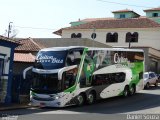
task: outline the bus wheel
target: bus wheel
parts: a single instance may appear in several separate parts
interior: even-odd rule
[[[135,85],[132,85],[130,89],[130,95],[134,95],[136,91]]]
[[[127,97],[129,94],[129,90],[127,86],[124,88],[123,95],[125,97]]]
[[[94,103],[96,98],[95,99],[95,95],[94,92],[90,92],[88,95],[88,104],[93,104]]]
[[[85,96],[82,94],[81,94],[77,96],[78,103],[77,104],[78,106],[82,106],[84,104],[85,100]]]

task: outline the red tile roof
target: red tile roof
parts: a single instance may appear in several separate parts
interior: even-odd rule
[[[53,32],[54,34],[59,35],[60,35],[61,37],[62,33],[63,28],[62,28],[58,30]]]
[[[40,46],[36,43],[30,38],[25,39],[19,40],[19,42],[21,45],[15,48],[15,51],[22,51],[20,52],[24,51],[27,52],[27,51],[31,52],[38,51],[41,49],[41,46]]]
[[[3,41],[7,41],[13,43],[18,44],[20,43],[10,38],[5,37],[0,35],[0,42],[2,40]]]
[[[160,11],[160,7],[156,8],[148,9],[144,10],[144,12],[153,11]]]
[[[34,62],[35,60],[35,56],[30,53],[24,54],[26,53],[14,53],[14,61],[17,62]]]
[[[122,10],[112,11],[112,13],[116,13],[127,12],[135,12],[133,10],[125,9]]]
[[[66,28],[63,29],[92,29],[93,27],[97,29],[103,29],[118,28],[149,28],[160,27],[160,24],[157,23],[147,18],[131,18],[127,19],[120,19],[104,20],[100,20],[91,22],[84,24],[79,25]]]
[[[92,28],[100,29],[104,29],[119,28],[149,28],[160,27],[160,24],[159,24],[152,20],[148,18],[144,17],[140,17],[138,18],[134,18],[118,19],[114,19],[98,20],[94,20],[94,19],[93,17],[93,21],[88,22],[84,24],[79,25],[65,28],[61,28],[61,29],[54,32],[52,33],[59,35],[61,35],[63,30],[70,29],[94,29]],[[91,18],[90,20],[92,20]]]

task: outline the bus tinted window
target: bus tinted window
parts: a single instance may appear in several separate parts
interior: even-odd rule
[[[82,52],[81,51],[83,50],[72,50],[74,51],[69,51],[69,52],[67,56],[67,61],[66,59],[67,66],[74,65],[79,65],[80,64]]]
[[[92,80],[92,84],[93,86],[96,85],[94,86],[101,85],[107,85],[116,83],[120,83],[125,81],[125,73],[121,73],[123,72],[119,73],[114,73],[102,74],[94,75]]]

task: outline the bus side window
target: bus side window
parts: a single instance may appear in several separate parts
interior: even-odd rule
[[[110,84],[110,79],[108,74],[101,74],[97,75],[94,75],[92,81],[92,85],[95,86],[102,85],[106,85]]]
[[[77,65],[79,65],[81,60],[81,55],[79,51],[75,51],[73,52],[74,58],[74,63]]]
[[[70,52],[67,57],[67,61],[65,62],[67,62],[67,66],[74,65],[74,57],[73,52]]]
[[[64,80],[64,89],[66,89],[72,87],[75,83],[75,78],[73,74],[71,73],[65,73]]]
[[[125,81],[125,73],[113,73],[113,77],[114,75],[113,79],[114,83],[120,83]]]
[[[77,50],[78,51],[73,51],[69,52],[69,53],[67,57],[67,61],[65,62],[67,62],[67,66],[74,65],[79,65],[81,60],[81,52]]]

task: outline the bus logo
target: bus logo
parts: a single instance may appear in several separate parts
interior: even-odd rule
[[[122,56],[118,55],[118,53],[115,53],[114,56],[114,63],[127,63],[131,61],[127,60],[129,59]]]
[[[40,53],[39,57],[38,55],[37,58],[38,59],[37,62],[45,63],[43,62],[48,63],[46,62],[51,63],[63,63],[63,59],[59,59],[53,56],[44,55],[43,57]]]

